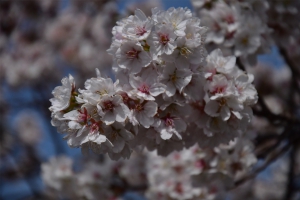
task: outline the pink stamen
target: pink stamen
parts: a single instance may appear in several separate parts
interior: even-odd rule
[[[139,53],[141,52],[135,49],[133,49],[129,51],[126,53],[128,59],[138,59],[139,57]]]
[[[146,94],[150,94],[149,91],[149,86],[148,86],[144,84],[138,88],[139,91]]]
[[[90,129],[90,134],[94,134],[100,132],[98,131],[103,132],[102,128],[101,127],[101,123],[103,122],[99,121],[98,122],[93,119],[92,118],[90,122],[92,123],[89,125]]]
[[[206,162],[202,159],[198,160],[197,160],[195,164],[195,167],[202,169],[204,169],[206,166]]]
[[[97,123],[93,123],[91,126],[90,133],[94,134],[94,133],[98,132],[99,128],[98,124]]]
[[[168,126],[172,126],[173,128],[174,124],[174,119],[176,119],[176,117],[171,117],[170,114],[166,114],[168,115],[161,119],[164,120],[165,124],[165,126],[170,127]]]
[[[135,110],[139,112],[143,110],[144,109],[142,105],[138,103],[138,104],[135,105]]]
[[[234,15],[229,15],[227,16],[226,16],[224,20],[229,24],[233,24],[235,21],[234,17],[232,16]]]
[[[76,120],[80,123],[87,123],[89,116],[85,107],[83,111],[79,110],[77,111],[80,113],[78,117],[78,120]]]
[[[216,87],[214,91],[212,93],[213,95],[218,94],[224,93],[226,88],[226,86],[219,86],[217,87]]]
[[[113,105],[112,101],[108,100],[108,101],[103,102],[103,107],[105,108],[102,108],[106,111],[113,111],[114,107],[114,103]]]
[[[145,28],[146,27],[137,26],[136,29],[136,35],[141,36],[142,36],[147,32]]]
[[[169,35],[167,34],[160,33],[158,34],[160,38],[160,43],[163,43],[161,44],[166,45],[170,40],[169,39]]]

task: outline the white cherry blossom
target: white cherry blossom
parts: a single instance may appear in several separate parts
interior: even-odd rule
[[[141,71],[142,68],[147,66],[151,63],[151,58],[149,54],[143,50],[143,47],[139,44],[133,41],[130,41],[123,43],[116,53],[116,56],[119,67],[126,69],[133,73],[137,73]]]
[[[75,83],[74,79],[70,74],[69,77],[65,77],[61,82],[62,82],[62,86],[58,86],[54,89],[52,93],[54,96],[54,98],[50,99],[52,105],[49,109],[54,112],[56,112],[64,110],[68,108],[69,107],[72,93],[75,89]]]

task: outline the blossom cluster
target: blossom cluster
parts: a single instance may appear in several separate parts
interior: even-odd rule
[[[149,199],[156,199],[160,200],[171,199],[185,199],[214,200],[225,192],[233,186],[233,181],[242,175],[247,173],[252,166],[256,163],[256,158],[253,152],[253,146],[250,140],[244,136],[236,139],[228,145],[221,145],[212,149],[201,149],[196,145],[189,149],[184,150],[180,152],[175,152],[164,158],[150,153],[147,164],[149,187],[146,194]]]
[[[48,162],[42,164],[42,177],[47,189],[48,195],[54,198],[58,196],[65,198],[83,198],[92,200],[100,197],[108,199],[121,198],[122,194],[120,191],[125,191],[129,188],[144,188],[146,199],[160,200],[193,199],[214,200],[221,197],[225,198],[225,193],[233,187],[233,182],[249,171],[256,162],[256,158],[253,152],[253,146],[247,135],[243,135],[226,145],[220,145],[212,149],[202,149],[197,145],[179,152],[174,152],[166,157],[157,156],[154,152],[145,152],[133,155],[133,159],[116,161],[111,161],[105,157],[101,160],[92,159],[88,162],[83,163],[82,168],[80,163],[76,163],[77,170],[72,169],[74,165],[72,159],[64,156],[53,158]]]
[[[49,162],[42,164],[42,178],[44,182],[48,189],[49,196],[55,198],[61,197],[71,199],[98,199],[101,195],[101,198],[108,199],[117,199],[109,188],[112,174],[112,170],[109,165],[105,164],[101,164],[94,161],[90,161],[84,165],[84,168],[79,172],[74,171],[73,166],[73,161],[71,158],[63,156],[51,158]]]
[[[75,82],[72,76],[62,79],[63,86],[56,87],[53,92],[54,98],[51,98],[52,124],[57,127],[59,132],[67,134],[65,138],[71,147],[81,147],[85,153],[90,149],[97,153],[107,153],[112,159],[129,158],[132,151],[138,147],[145,147],[149,150],[157,150],[160,155],[166,155],[175,150],[180,150],[198,143],[202,147],[212,148],[222,143],[227,143],[246,130],[252,116],[251,106],[257,102],[257,93],[252,83],[254,77],[235,67],[236,60],[234,56],[224,57],[219,49],[214,50],[207,56],[204,44],[206,29],[200,25],[200,20],[194,17],[188,8],[171,8],[166,11],[152,9],[152,17],[146,17],[141,10],[136,10],[135,14],[118,22],[113,29],[113,42],[108,52],[113,56],[115,63],[113,67],[117,80],[103,77],[97,71],[97,77],[89,79],[85,82],[85,89],[75,90]]]
[[[44,79],[46,78],[52,82],[57,82],[60,78],[64,68],[71,67],[81,73],[82,79],[86,79],[87,76],[94,72],[95,68],[105,71],[106,67],[111,65],[112,61],[110,57],[105,56],[106,49],[109,47],[111,34],[108,30],[110,30],[115,22],[114,18],[117,14],[116,8],[116,4],[114,0],[97,2],[90,0],[72,0],[67,9],[59,9],[59,1],[55,0],[51,1],[46,0],[44,1],[8,1],[2,4],[1,24],[5,24],[1,27],[0,42],[0,77],[4,79],[10,86],[21,87],[25,84],[32,85],[39,83],[45,84]],[[92,13],[85,8],[95,7]]]
[[[41,167],[42,171],[41,173],[42,179],[46,187],[46,191],[45,195],[48,197],[52,197],[51,199],[61,198],[72,199],[87,199],[92,200],[102,198],[112,200],[119,200],[123,194],[129,188],[140,187],[147,184],[146,168],[147,154],[133,154],[131,159],[129,160],[112,161],[105,156],[100,159],[93,157],[89,157],[88,162],[84,160],[78,160],[74,161],[71,157],[63,156],[52,157],[49,161],[43,163]]]
[[[267,24],[267,13],[269,6],[268,1],[254,0],[249,1],[227,0],[192,0],[192,3],[198,14],[201,18],[203,24],[209,28],[207,35],[206,43],[210,46],[214,47],[218,47],[225,51],[229,55],[234,55],[241,58],[245,64],[256,65],[256,58],[258,54],[267,53],[271,44],[271,39],[270,35],[271,31]]]

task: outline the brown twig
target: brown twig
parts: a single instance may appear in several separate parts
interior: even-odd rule
[[[280,149],[274,152],[267,159],[261,166],[256,169],[255,169],[253,173],[247,175],[239,180],[238,179],[235,183],[235,187],[231,189],[233,189],[239,186],[247,181],[256,177],[257,175],[258,174],[264,170],[272,163],[276,160],[282,155],[289,150],[290,146],[288,143],[287,145],[286,145]]]

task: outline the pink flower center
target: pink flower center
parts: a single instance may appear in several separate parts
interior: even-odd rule
[[[202,169],[204,169],[206,166],[206,162],[202,159],[198,160],[197,160],[195,164],[195,167]]]
[[[213,25],[213,30],[218,32],[219,31],[221,30],[221,27],[216,21]]]
[[[127,104],[128,103],[130,99],[128,95],[126,93],[122,93],[121,95],[124,103]]]
[[[170,114],[166,114],[168,115],[161,119],[164,120],[165,126],[169,127],[170,126],[174,127],[172,126],[174,126],[174,121],[175,117],[171,117]]]
[[[170,40],[169,39],[169,35],[167,34],[160,33],[158,34],[160,38],[160,43],[164,45],[166,45]]]
[[[99,131],[99,127],[98,123],[94,123],[91,125],[90,132],[91,133],[93,134],[98,132]]]
[[[226,39],[232,39],[234,37],[235,33],[235,31],[231,31],[233,32],[228,32],[225,36]]]
[[[234,17],[232,16],[234,15],[229,15],[227,16],[226,16],[224,20],[229,24],[233,24],[235,21]]]
[[[149,91],[149,86],[148,86],[144,84],[142,85],[138,88],[139,91],[146,94],[150,94]]]
[[[183,192],[183,188],[181,183],[176,183],[175,190],[177,193],[182,194]]]
[[[87,112],[86,108],[84,108],[84,111],[79,110],[78,112],[80,113],[78,116],[77,122],[78,121],[80,123],[87,123],[89,116]]]
[[[219,86],[217,87],[216,87],[214,91],[212,93],[213,95],[218,94],[224,93],[226,88],[226,86]]]
[[[181,166],[174,166],[173,168],[175,172],[179,174],[182,173],[183,169],[183,167]]]
[[[112,101],[108,100],[108,101],[103,102],[103,107],[105,108],[102,108],[106,111],[113,111],[114,107],[114,103],[113,105]]]
[[[126,53],[128,59],[138,59],[140,51],[136,50],[137,49],[133,49],[129,51]]]
[[[191,104],[193,107],[194,108],[202,113],[204,113],[205,103],[204,101],[201,101],[192,103]]]
[[[179,153],[175,153],[174,155],[174,159],[177,160],[179,160],[181,157]]]
[[[144,110],[143,109],[143,106],[140,104],[136,104],[135,106],[135,110],[140,111]]]
[[[137,26],[135,32],[136,30],[136,35],[141,36],[142,36],[147,32],[145,28],[146,27]]]

